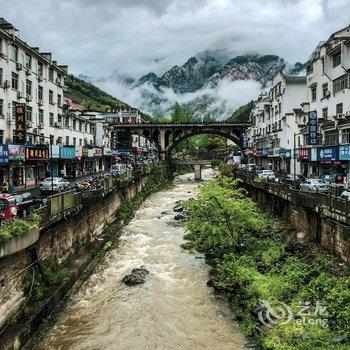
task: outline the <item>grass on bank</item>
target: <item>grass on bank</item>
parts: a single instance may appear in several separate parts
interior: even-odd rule
[[[0,228],[0,246],[11,240],[12,238],[21,237],[25,236],[32,228],[37,227],[38,229],[40,222],[40,215],[33,213],[28,217],[28,220],[18,219],[4,223]]]
[[[227,177],[223,177],[201,184],[198,198],[184,203],[190,215],[186,224],[187,234],[185,248],[205,253],[208,262],[212,267],[212,283],[216,289],[225,292],[229,299],[230,304],[247,335],[255,337],[259,340],[262,349],[281,350],[325,350],[350,349],[350,283],[349,270],[336,257],[311,249],[298,241],[295,232],[282,226],[277,221],[258,209],[256,204],[245,195],[245,191],[240,186],[240,182]],[[283,323],[284,318],[272,320],[278,320],[275,325],[264,326],[257,316],[262,315],[266,318],[267,309],[261,306],[264,300],[270,303],[276,313],[280,312],[281,302],[292,309],[293,317],[289,322]],[[312,307],[308,308],[307,302],[311,302]],[[321,322],[327,322],[326,328]]]

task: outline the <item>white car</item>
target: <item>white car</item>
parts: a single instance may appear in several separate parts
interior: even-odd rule
[[[274,180],[275,179],[275,175],[273,171],[271,170],[263,170],[259,173],[258,174],[258,178],[270,180]]]
[[[350,200],[350,191],[348,190],[344,190],[346,191],[342,192],[341,197],[342,198],[347,199],[345,200]]]
[[[60,177],[48,177],[50,178],[46,178],[40,183],[40,188],[42,192],[60,192],[71,189],[70,182]]]
[[[300,190],[302,191],[309,192],[313,192],[328,193],[329,189],[329,187],[328,182],[322,179],[308,179],[304,182],[300,183]]]

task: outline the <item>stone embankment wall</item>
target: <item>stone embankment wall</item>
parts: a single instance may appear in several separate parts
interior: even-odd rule
[[[276,215],[290,222],[295,229],[303,233],[303,236],[310,241],[319,244],[324,248],[340,256],[345,263],[350,263],[350,227],[344,223],[328,216],[327,213],[318,212],[311,208],[296,205],[285,199],[253,186],[246,184],[245,186],[252,198],[264,207],[269,209]]]
[[[26,249],[0,259],[0,349],[19,349],[30,337],[40,325],[43,319],[48,316],[67,293],[108,240],[117,239],[119,229],[123,223],[118,219],[117,210],[121,206],[123,199],[131,199],[142,190],[149,176],[144,176],[140,179],[133,182],[126,188],[122,190],[118,190],[104,198],[92,201],[89,206],[85,206],[77,213],[40,232],[39,239],[32,245]],[[48,291],[49,297],[36,303],[31,302],[24,292],[23,283],[24,279],[33,276],[33,282],[36,263],[50,257],[54,258],[58,266],[66,266],[69,270],[69,275],[62,286],[55,287],[53,291]]]

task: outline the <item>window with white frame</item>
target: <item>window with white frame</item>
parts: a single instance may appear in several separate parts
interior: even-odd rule
[[[350,128],[346,128],[341,130],[341,143],[344,144],[349,144],[350,142]]]
[[[339,92],[345,89],[349,88],[349,75],[348,73],[338,78],[333,81],[333,92],[334,94]]]

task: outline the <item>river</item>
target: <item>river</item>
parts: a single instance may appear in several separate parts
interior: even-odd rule
[[[245,340],[237,325],[233,320],[233,316],[226,303],[218,299],[206,285],[209,269],[202,256],[184,251],[180,246],[183,242],[184,229],[179,225],[174,224],[174,206],[176,201],[195,197],[197,190],[197,184],[191,181],[184,181],[188,176],[180,176],[179,180],[174,182],[174,187],[162,191],[150,196],[136,213],[134,218],[123,230],[119,245],[108,252],[103,262],[70,300],[58,320],[41,342],[33,348],[42,350],[57,349],[67,350],[72,349],[104,349],[123,350],[188,349],[233,350],[244,349]],[[150,272],[144,285],[129,287],[121,283],[122,278],[134,268],[144,265]]]

